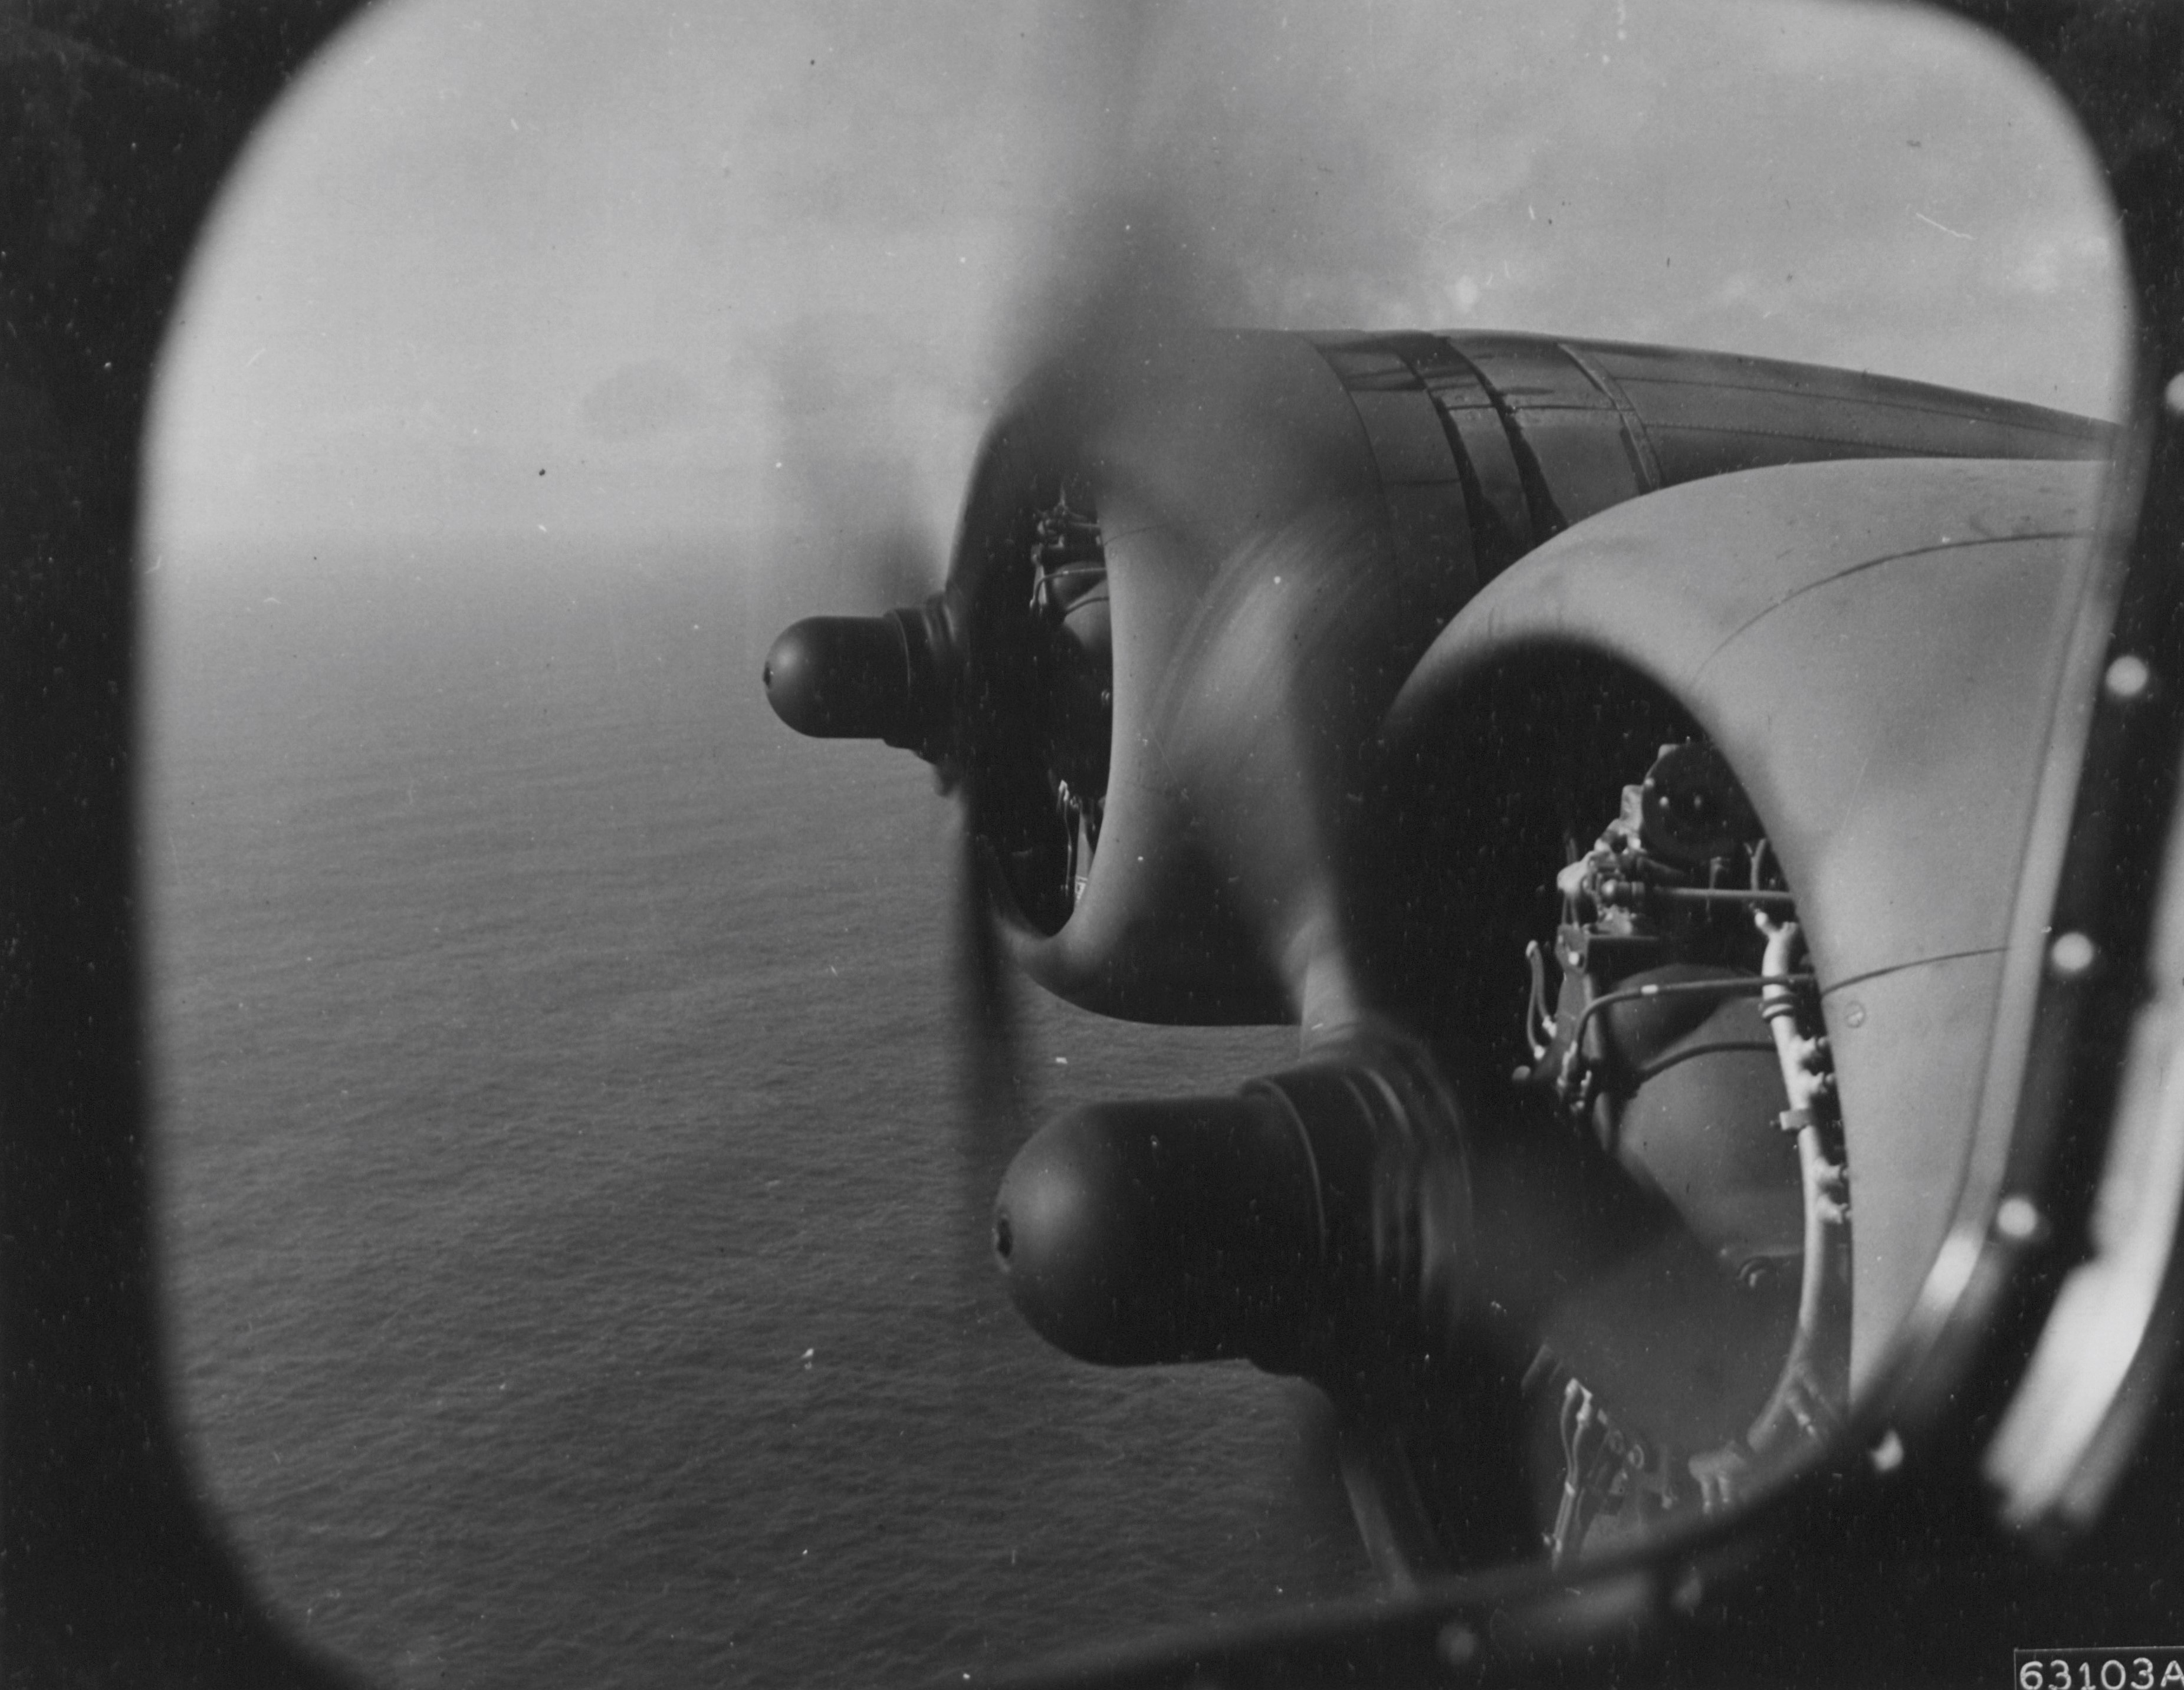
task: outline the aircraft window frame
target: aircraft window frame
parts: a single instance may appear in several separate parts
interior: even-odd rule
[[[340,1682],[348,1670],[305,1654],[265,1611],[186,1485],[164,1396],[143,1155],[147,1124],[134,852],[136,536],[148,384],[182,267],[218,185],[256,119],[353,7],[327,0],[283,8],[231,3],[136,16],[101,10],[39,19],[0,45],[0,65],[25,95],[25,170],[68,191],[9,205],[6,319],[25,327],[8,359],[9,590],[0,604],[0,785],[12,811],[0,837],[7,952],[0,983],[0,1303],[8,1382],[0,1431],[0,1561],[8,1570],[0,1643],[17,1671],[95,1671],[148,1681],[170,1669]],[[2089,1521],[2112,1501],[2126,1453],[2176,1387],[2159,1368],[2184,1297],[2173,1229],[2146,1265],[2162,1217],[2142,1214],[2137,1243],[2102,1241],[2094,1213],[2111,1151],[2127,1166],[2163,1117],[2150,1048],[2128,1048],[2146,998],[2148,959],[2175,955],[2160,869],[2170,859],[2184,710],[2184,594],[2170,561],[2184,544],[2184,161],[2153,117],[2175,114],[2177,21],[2145,8],[1958,7],[2020,49],[2064,95],[2103,167],[2118,208],[2137,314],[2129,440],[2109,483],[2103,595],[2085,606],[2070,669],[2087,700],[2083,741],[2053,748],[2036,829],[2038,868],[2021,883],[2004,1022],[2022,1030],[2025,1072],[1988,1078],[1976,1170],[1900,1367],[1862,1427],[1874,1437],[2006,1409],[2047,1337],[2077,1249],[2141,1276],[2145,1358],[2095,1420],[2041,1447],[2063,1481],[2010,1490],[2020,1526]],[[1574,1594],[1530,1570],[1181,1643],[1096,1649],[1081,1669],[1156,1681],[1340,1662],[1399,1676],[1575,1649],[1636,1626],[1674,1627],[1761,1538],[1799,1540],[1820,1487],[1800,1485],[1758,1511],[1590,1572]],[[2126,659],[2143,665],[2153,684],[2115,685]],[[1856,1449],[1845,1482],[1874,1483]]]

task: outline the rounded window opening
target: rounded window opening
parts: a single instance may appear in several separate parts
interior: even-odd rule
[[[1994,948],[1971,876],[1928,860],[1913,763],[1847,763],[1847,734],[1795,738],[1776,705],[1836,688],[1884,750],[1967,726],[1945,657],[1987,628],[1880,535],[1857,574],[1763,586],[1770,536],[1847,532],[1881,507],[1942,511],[1947,552],[2079,531],[2121,396],[2120,264],[2093,170],[2051,97],[1981,36],[1925,14],[1809,7],[1324,8],[1273,26],[1244,7],[1105,18],[417,4],[370,11],[309,72],[256,141],[200,253],[160,381],[147,559],[154,1017],[174,1369],[198,1470],[281,1612],[392,1682],[566,1676],[941,1671],[1052,1649],[1105,1631],[1368,1589],[1389,1571],[1585,1557],[1740,1490],[1718,1452],[1766,1418],[1799,1358],[1815,1164],[1847,1170],[1852,1313],[1820,1309],[1816,1425],[1875,1377],[1961,1186],[1959,1142],[1925,1161],[1860,1142],[1877,1109],[1962,1104],[1964,1070],[1890,1061],[1977,1022],[1976,992],[1917,969]],[[1477,1132],[1562,1132],[1702,1243],[1767,1329],[1719,1425],[1662,1431],[1596,1365],[1529,1375],[1532,1347],[1451,1384],[1390,1316],[1403,1388],[1334,1403],[1323,1367],[1089,1369],[1022,1329],[986,1255],[1031,1256],[1030,1226],[989,1214],[1009,1157],[1046,1113],[1290,1083],[1365,1019],[1424,1048]],[[902,747],[803,744],[761,703],[768,644],[798,618],[934,604],[961,656],[935,732]],[[1621,795],[1719,766],[1691,789],[1759,825],[1687,861]],[[1446,646],[1552,575],[1571,592],[1518,651]],[[1009,1110],[957,1087],[966,1025],[1008,1023]],[[1776,1033],[1829,1049],[1842,1133],[1793,1092]],[[1048,405],[1067,425],[997,492],[995,423]],[[1708,691],[1740,650],[1809,620],[1733,707]],[[1925,703],[1852,683],[1882,642]],[[1752,1143],[1681,1159],[1719,1101]],[[1614,567],[1707,555],[1674,595]],[[2072,553],[1998,560],[2066,598]],[[1888,859],[1929,878],[1862,895],[1841,878]],[[1482,1473],[1451,1424],[1490,1422],[1505,1467]],[[1673,672],[1661,653],[1712,614],[1722,642]],[[1858,963],[1913,905],[1922,951]],[[1448,1528],[1481,1495],[1511,1505],[1476,1539]],[[1398,742],[1423,798],[1372,757]],[[1779,1151],[1748,1192],[1721,1169]]]

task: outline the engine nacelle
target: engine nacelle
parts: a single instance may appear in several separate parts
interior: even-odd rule
[[[1769,1459],[1823,1441],[1908,1326],[1966,1186],[2016,887],[2111,431],[2077,418],[1886,379],[1721,356],[1507,335],[1181,336],[1118,370],[1047,370],[994,428],[977,465],[946,588],[917,611],[793,628],[769,659],[769,686],[792,725],[910,744],[961,779],[1008,955],[1047,989],[1089,1009],[1144,1021],[1301,1023],[1306,1065],[1223,1098],[1091,1108],[1035,1137],[1004,1185],[995,1242],[1026,1318],[1065,1350],[1109,1364],[1241,1357],[1322,1383],[1344,1417],[1360,1526],[1391,1571],[1471,1565],[1545,1535],[1558,1559],[1664,1513],[1717,1506]],[[1558,1426],[1568,1476],[1542,1519],[1531,1454]],[[1526,949],[1535,957],[1533,1012],[1520,1014]]]
[[[1967,1185],[2029,826],[2052,735],[2079,731],[2059,690],[2092,555],[2103,466],[2087,463],[1925,462],[1799,465],[1672,490],[1577,528],[1483,592],[1415,669],[1389,718],[1381,744],[1385,803],[1405,820],[1402,858],[1367,926],[1378,989],[1451,1030],[1507,1025],[1493,980],[1531,937],[1513,888],[1559,854],[1565,806],[1613,803],[1600,753],[1682,728],[1709,737],[1735,770],[1798,899],[1838,1081],[1855,1201],[1853,1389],[1871,1381],[1919,1298]],[[1524,1054],[1507,1035],[1472,1058],[1484,1077]]]
[[[769,659],[769,691],[786,720],[805,732],[880,737],[959,771],[998,874],[997,907],[1010,955],[1048,990],[1103,1014],[1165,1022],[1346,1021],[1359,1008],[1346,888],[1378,875],[1384,819],[1366,820],[1364,751],[1416,660],[1480,587],[1563,530],[1637,496],[1730,471],[1792,463],[1875,457],[2098,459],[2109,447],[2108,426],[2039,409],[1886,378],[1713,353],[1497,334],[1203,333],[1173,335],[1128,369],[1050,367],[1029,383],[990,431],[974,471],[944,592],[922,606],[872,620],[813,619],[784,634]]]

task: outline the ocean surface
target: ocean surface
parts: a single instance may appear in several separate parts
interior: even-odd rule
[[[1350,1593],[1369,1583],[1307,1395],[1243,1366],[1117,1373],[1051,1352],[1017,1320],[984,1253],[997,1155],[966,1140],[949,938],[953,813],[906,753],[797,739],[766,708],[758,664],[778,620],[839,606],[823,586],[760,599],[734,556],[553,552],[541,541],[349,555],[309,548],[173,563],[152,575],[148,863],[153,930],[159,1212],[174,1387],[198,1479],[270,1604],[300,1633],[388,1686],[864,1685],[984,1671],[1106,1637]],[[1286,1029],[1201,1033],[1125,1026],[1028,998],[1022,1066],[1030,1118],[1076,1099],[1227,1087],[1290,1056]]]

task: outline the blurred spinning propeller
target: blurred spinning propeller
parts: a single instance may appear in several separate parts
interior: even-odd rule
[[[1002,1167],[1023,1135],[1011,998],[993,905],[995,873],[978,821],[982,759],[967,724],[966,678],[975,664],[963,612],[944,588],[939,559],[928,538],[905,520],[871,530],[849,549],[845,572],[868,592],[900,607],[873,616],[816,616],[796,623],[777,640],[766,661],[765,684],[775,711],[792,727],[818,737],[873,738],[910,749],[934,764],[939,787],[957,801],[957,867],[952,951],[961,1041],[961,1161],[972,1214],[983,1212]]]

